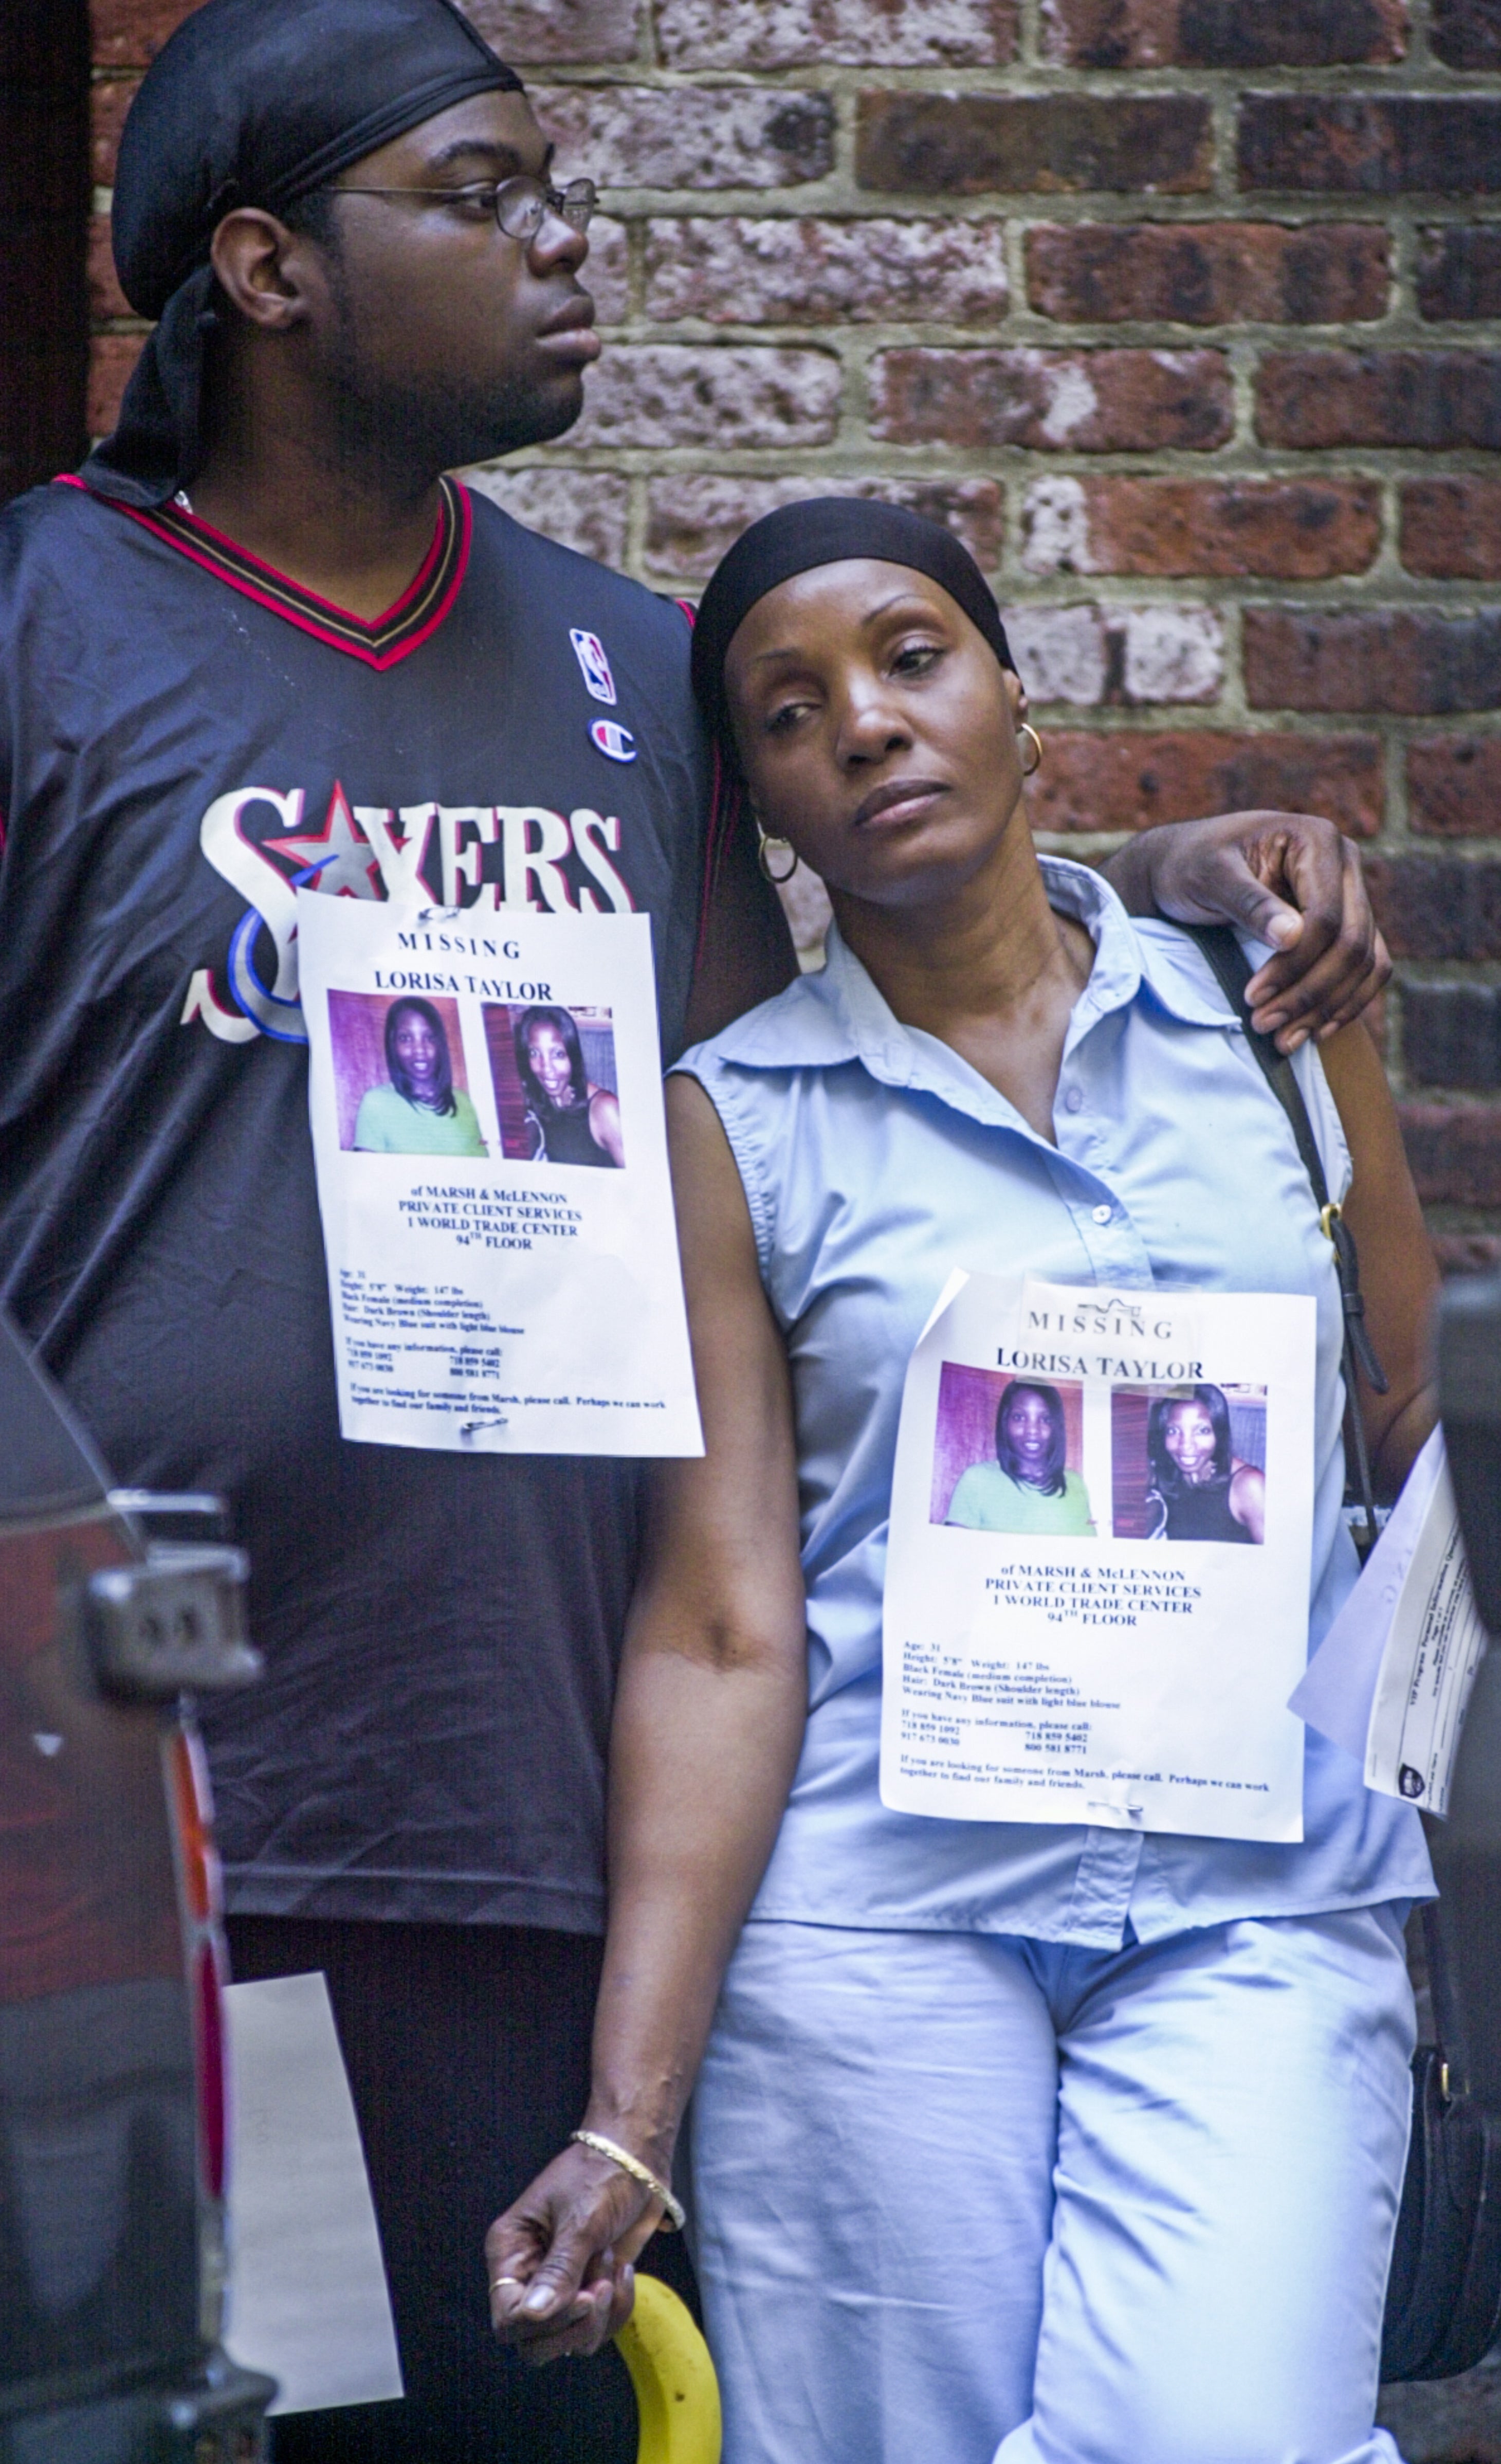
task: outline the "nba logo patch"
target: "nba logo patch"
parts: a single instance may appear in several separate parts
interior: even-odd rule
[[[609,661],[602,643],[593,632],[579,628],[571,628],[570,637],[587,691],[593,698],[612,708],[617,704],[617,694]]]
[[[624,763],[633,761],[638,756],[633,735],[616,721],[600,719],[594,722],[589,730],[591,738],[598,750],[613,760]]]

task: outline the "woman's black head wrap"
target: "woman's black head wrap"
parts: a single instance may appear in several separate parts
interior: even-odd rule
[[[128,385],[117,429],[83,466],[90,489],[138,506],[161,503],[191,479],[200,458],[199,413],[204,341],[212,323],[209,246],[218,221],[240,205],[280,212],[367,154],[469,96],[490,90],[521,91],[521,80],[491,51],[450,0],[209,0],[179,27],[151,66],[125,121],[114,191],[113,241],[121,286],[137,313],[159,320]]]
[[[732,739],[723,677],[729,642],[751,608],[772,590],[795,575],[834,562],[874,559],[921,572],[943,586],[983,635],[1005,670],[1015,668],[995,599],[968,550],[942,525],[908,510],[870,499],[825,497],[787,504],[751,525],[724,558],[709,582],[698,610],[692,644],[692,684],[701,710],[713,734],[728,747]]]

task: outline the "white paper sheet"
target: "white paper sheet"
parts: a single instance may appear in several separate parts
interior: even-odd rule
[[[1060,1822],[1265,1839],[1301,1838],[1303,1729],[1285,1703],[1306,1653],[1311,1547],[1315,1309],[1306,1297],[1088,1289],[967,1276],[931,1316],[908,1368],[897,1454],[885,1592],[881,1797],[894,1810],[946,1818]],[[1213,1412],[1193,1388],[1217,1390],[1225,1411],[1232,1485],[1221,1509],[1248,1533],[1265,1511],[1262,1540],[1148,1536],[1189,1509],[1156,1486],[1150,1440],[1212,1425]],[[1055,1396],[1062,1495],[1052,1505],[1040,1478],[1011,1477],[998,1455],[997,1409],[1013,1384]],[[984,1528],[984,1519],[1018,1514],[1031,1529]]]
[[[668,1172],[648,917],[432,910],[301,892],[296,899],[301,995],[309,1040],[311,1114],[331,1296],[341,1430],[349,1439],[450,1450],[670,1457],[702,1453]],[[411,1101],[387,1035],[412,1028],[402,996],[421,1001],[429,1045],[437,1028],[453,1111]],[[536,1071],[564,1071],[550,1091]]]
[[[315,1973],[229,1986],[227,1991],[231,2170],[229,2195],[230,2270],[227,2346],[240,2365],[268,2371],[279,2382],[276,2414],[400,2398],[403,2390],[378,2231],[355,2113],[323,1976]]]
[[[1361,1762],[1367,1786],[1445,1815],[1473,1681],[1489,1640],[1474,1605],[1441,1432],[1435,1430],[1415,1463],[1384,1531],[1291,1700],[1290,1708]]]

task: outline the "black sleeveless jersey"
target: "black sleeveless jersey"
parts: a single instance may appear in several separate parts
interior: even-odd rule
[[[248,557],[180,508],[138,515],[58,482],[0,514],[0,1294],[76,1403],[123,1485],[222,1491],[252,1558],[251,1618],[268,1674],[207,1722],[231,1908],[245,1912],[500,1922],[595,1931],[602,1922],[603,1767],[613,1674],[638,1550],[639,1471],[622,1461],[460,1456],[340,1440],[310,1133],[290,882],[315,865],[325,891],[650,913],[665,1057],[681,1046],[699,918],[709,770],[687,683],[688,624],[672,605],[531,533],[452,482],[424,570],[386,616],[365,627]]]

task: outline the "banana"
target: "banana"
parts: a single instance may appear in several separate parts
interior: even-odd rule
[[[637,2274],[633,2315],[615,2340],[630,2373],[641,2417],[637,2464],[721,2464],[722,2418],[717,2379],[707,2346],[684,2303],[666,2284],[648,2274]]]

